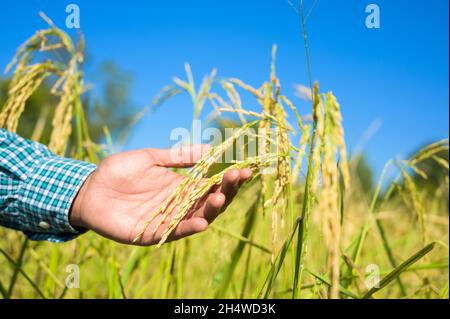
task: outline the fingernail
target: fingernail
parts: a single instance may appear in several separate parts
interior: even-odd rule
[[[225,203],[226,198],[224,194],[220,193],[218,194],[217,195],[217,201],[220,202],[223,206],[224,201]]]

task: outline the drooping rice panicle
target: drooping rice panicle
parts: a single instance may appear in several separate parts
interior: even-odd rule
[[[290,130],[290,129],[287,125],[287,123],[284,123],[280,122],[280,119],[270,114],[264,113],[266,112],[259,113],[242,109],[224,108],[219,108],[221,107],[217,108],[217,111],[222,112],[231,112],[238,113],[242,115],[246,115],[262,119],[270,122],[271,121],[279,127],[286,130]]]
[[[348,187],[350,182],[350,178],[347,157],[346,147],[344,135],[344,131],[342,123],[342,115],[340,111],[340,106],[335,97],[331,92],[328,92],[326,96],[327,111],[330,121],[332,121],[332,129],[330,133],[334,141],[333,146],[339,147],[339,160],[340,172],[342,175],[345,187]]]
[[[245,83],[241,80],[236,78],[230,78],[229,81],[233,83],[252,94],[256,97],[258,101],[262,100],[263,98],[263,94],[261,93],[261,89],[257,89]]]
[[[183,206],[184,198],[183,194],[188,194],[190,190],[194,190],[200,185],[202,190],[203,188],[202,182],[206,175],[210,167],[220,159],[224,153],[232,147],[237,139],[243,134],[247,132],[249,128],[257,124],[260,121],[252,121],[239,128],[225,141],[221,144],[212,148],[210,152],[206,154],[188,171],[187,176],[177,187],[176,189],[160,206],[151,216],[144,225],[142,229],[135,237],[134,242],[140,239],[150,224],[155,218],[161,214],[163,215],[153,230],[154,234],[159,227],[174,210],[176,207],[180,213],[180,207],[186,207],[190,205]],[[181,211],[180,215],[186,213],[185,211]],[[210,185],[211,188],[214,185]]]
[[[447,139],[443,139],[441,140],[428,145],[421,149],[409,159],[412,164],[416,164],[425,160],[432,157],[432,156],[436,154],[444,151],[448,151],[449,147],[449,140]]]
[[[58,155],[62,155],[64,154],[68,139],[72,130],[72,123],[71,123],[74,107],[74,105],[78,95],[77,90],[78,83],[76,67],[76,59],[72,59],[69,66],[62,88],[62,95],[60,96],[60,100],[55,109],[55,113],[52,122],[53,129],[50,138],[49,148]]]
[[[277,156],[265,161],[261,161],[264,157],[255,158],[254,160],[248,160],[235,163],[224,170],[207,179],[204,183],[195,186],[194,190],[188,193],[188,197],[183,199],[182,204],[178,209],[177,213],[171,220],[167,227],[164,231],[160,240],[157,246],[160,247],[166,240],[182,219],[187,215],[189,211],[195,204],[197,202],[207,194],[211,188],[221,182],[225,173],[232,169],[238,169],[249,168],[253,170],[257,170],[269,164],[274,160],[278,160],[278,154]]]
[[[433,155],[431,158],[442,167],[447,170],[449,170],[449,161],[444,158]]]
[[[420,168],[415,164],[414,164],[410,161],[401,161],[401,163],[408,167],[412,170],[419,176],[424,179],[428,179],[428,177],[425,171]],[[433,155],[432,157],[429,158],[433,158]]]
[[[285,212],[286,214],[287,198],[288,188],[291,182],[291,177],[290,158],[284,157],[277,162],[277,175],[274,187],[274,192],[272,197],[273,215],[275,215],[274,222],[276,224],[276,220],[279,215],[281,218],[281,225],[284,226]],[[277,127],[277,153],[282,154],[286,154],[290,152],[290,141],[287,129],[281,127]],[[276,109],[278,121],[283,123],[286,127],[286,113],[281,103],[279,102]],[[273,241],[275,242],[277,238],[276,225],[275,225],[274,237]]]
[[[43,63],[39,64],[36,64],[29,66],[20,65],[16,71],[10,84],[10,89],[8,92],[8,97],[0,113],[0,127],[4,127],[10,131],[15,132],[17,128],[20,117],[24,111],[26,102],[47,77],[48,77],[57,69],[50,63]]]
[[[259,124],[258,130],[264,137],[259,141],[259,145],[260,153],[266,154],[270,152],[270,145],[267,138],[265,136],[270,136],[271,122],[263,119]],[[272,92],[271,87],[269,83],[264,83],[263,89],[262,112],[266,114],[273,114],[272,109]],[[267,195],[268,189],[268,176],[264,174],[260,177],[261,185],[261,197],[263,205],[263,215],[267,214],[266,213],[266,209],[268,197]],[[274,227],[272,224],[272,228]]]
[[[7,68],[7,72],[15,66],[15,69],[8,93],[8,98],[0,113],[0,126],[14,132],[17,127],[19,119],[25,108],[26,102],[42,83],[52,75],[56,75],[56,80],[51,89],[50,93],[59,97],[59,102],[56,106],[52,123],[52,131],[48,148],[58,155],[64,155],[66,146],[72,129],[72,119],[75,102],[81,105],[80,96],[83,92],[80,73],[79,64],[83,62],[83,52],[84,42],[81,36],[77,49],[73,44],[72,39],[64,32],[56,27],[48,17],[41,13],[41,17],[49,24],[50,28],[36,32],[33,36],[20,46],[15,56]],[[31,64],[37,58],[39,53],[46,52],[54,53],[59,56],[61,50],[68,54],[69,62],[48,59]],[[92,147],[86,128],[79,136],[79,146],[82,142],[83,134],[89,151]],[[79,157],[83,159],[80,152]]]

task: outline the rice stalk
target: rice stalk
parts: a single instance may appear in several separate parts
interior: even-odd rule
[[[428,238],[426,227],[426,219],[424,206],[422,197],[417,188],[415,183],[404,167],[400,165],[400,169],[404,182],[404,188],[408,195],[406,202],[407,204],[410,203],[413,209],[417,216],[419,223],[420,230],[422,242],[423,245],[427,244]]]
[[[319,94],[319,89],[318,84],[317,82],[314,83],[313,100],[313,119],[315,127],[315,144],[312,145],[313,148],[312,153],[312,165],[311,186],[311,190],[313,193],[317,193],[319,186],[319,182],[320,174],[323,152],[324,131],[325,127],[324,120],[324,107],[322,101],[322,99]]]
[[[256,97],[258,101],[261,101],[263,99],[263,95],[260,88],[257,89],[245,83],[241,80],[236,78],[231,78],[230,77],[229,82],[233,83],[252,94]]]
[[[244,116],[241,111],[242,111],[241,99],[239,94],[236,90],[234,86],[231,82],[223,81],[221,83],[223,88],[226,92],[229,98],[237,112],[240,119],[242,125],[246,125],[246,121]]]
[[[306,150],[310,136],[311,132],[311,125],[305,125],[302,134],[299,144],[300,148],[295,161],[292,173],[292,183],[294,184],[296,183],[300,173],[300,171],[302,164],[303,159],[306,153]]]

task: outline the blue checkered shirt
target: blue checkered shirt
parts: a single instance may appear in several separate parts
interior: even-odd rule
[[[69,214],[72,203],[78,191],[86,179],[97,167],[93,164],[66,158],[58,157],[42,144],[28,140],[8,131],[0,129],[0,225],[21,231],[32,240],[45,240],[55,242],[63,242],[74,238],[85,231],[72,227],[69,222]]]

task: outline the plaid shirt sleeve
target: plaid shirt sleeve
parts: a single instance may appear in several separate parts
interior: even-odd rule
[[[86,179],[97,167],[93,164],[66,158],[58,157],[42,144],[28,140],[8,131],[0,129],[0,225],[21,231],[32,240],[45,240],[53,242],[63,242],[74,238],[85,231],[72,227],[69,222],[69,212],[73,201],[78,191]]]

